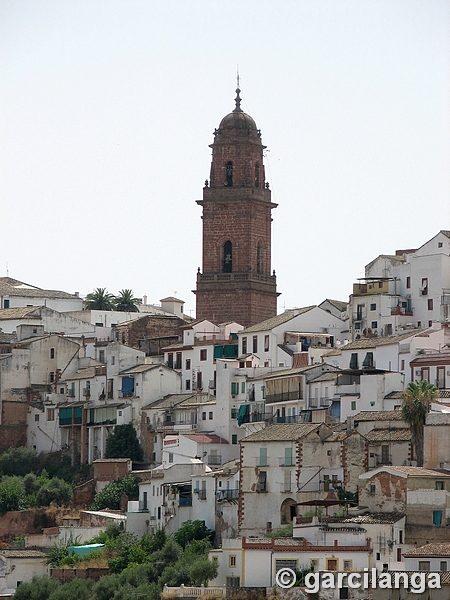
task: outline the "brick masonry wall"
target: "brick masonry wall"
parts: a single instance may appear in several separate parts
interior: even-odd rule
[[[171,337],[177,340],[181,338],[182,333],[181,328],[187,323],[182,319],[175,316],[169,316],[149,315],[121,325],[117,325],[118,337],[118,341],[133,348],[140,349],[139,340],[146,338],[149,340],[167,337]],[[162,345],[167,345],[171,342],[167,342]]]

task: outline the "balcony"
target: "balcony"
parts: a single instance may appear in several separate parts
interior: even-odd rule
[[[208,457],[207,463],[210,465],[221,465],[222,463],[222,457],[221,455],[209,454]]]
[[[413,311],[399,305],[394,308],[391,308],[391,316],[413,316]]]
[[[228,501],[237,500],[239,495],[239,490],[237,489],[223,489],[225,490],[221,490],[217,493],[217,497],[218,501]]]
[[[195,489],[194,492],[195,493],[197,494],[199,500],[206,500],[206,489]]]
[[[303,391],[290,391],[292,392],[287,392],[271,394],[267,393],[266,398],[266,404],[281,402],[297,400],[303,400]]]
[[[148,512],[149,510],[149,506],[148,501],[139,501],[139,512]]]

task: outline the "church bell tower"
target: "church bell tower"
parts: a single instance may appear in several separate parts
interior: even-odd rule
[[[214,132],[210,180],[205,182],[202,199],[196,202],[202,206],[203,236],[202,270],[197,273],[196,300],[196,318],[206,318],[216,324],[235,321],[247,327],[277,315],[276,275],[271,272],[271,210],[277,206],[271,200],[271,192],[265,178],[263,152],[266,147],[262,144],[260,131],[251,117],[241,110],[240,90],[238,86],[234,110],[223,118],[218,128]]]

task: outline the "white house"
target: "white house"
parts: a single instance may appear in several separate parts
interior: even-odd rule
[[[66,292],[54,290],[46,290],[14,279],[9,277],[0,277],[0,309],[36,306],[45,306],[60,312],[81,310],[83,306],[83,299],[79,297],[78,293],[72,294]]]

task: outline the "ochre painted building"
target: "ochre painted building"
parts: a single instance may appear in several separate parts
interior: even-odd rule
[[[271,192],[265,178],[263,159],[264,146],[261,140],[261,134],[253,119],[240,108],[240,91],[238,87],[235,110],[224,117],[214,133],[210,179],[205,182],[202,199],[196,202],[203,207],[203,264],[197,275],[196,300],[196,319],[207,319],[217,324],[231,321],[235,321],[247,327],[277,315],[277,305],[276,277],[271,268],[271,212],[277,205],[271,202]]]

